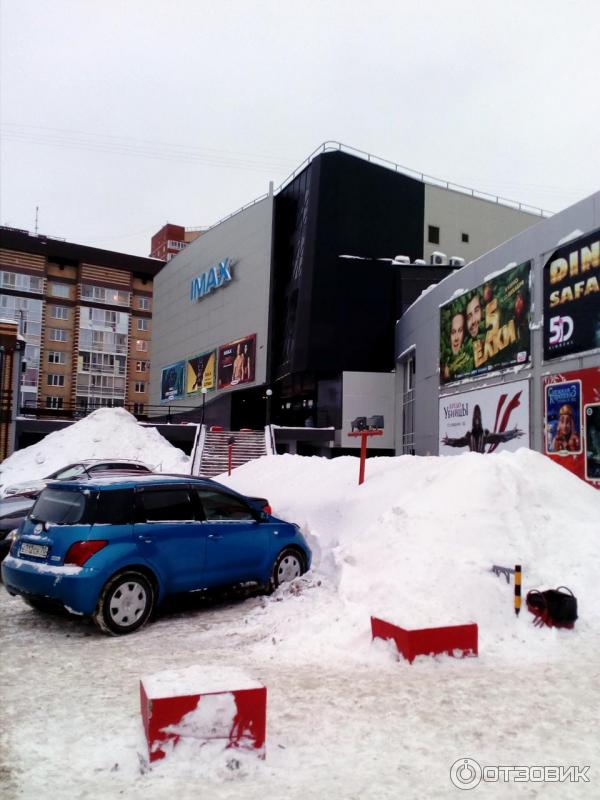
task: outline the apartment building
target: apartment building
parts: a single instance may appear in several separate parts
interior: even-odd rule
[[[124,406],[136,414],[147,413],[151,352],[153,280],[163,265],[162,261],[98,249],[0,226],[0,319],[16,321],[25,340],[20,391],[17,405],[19,413],[39,416],[84,413],[102,406]]]

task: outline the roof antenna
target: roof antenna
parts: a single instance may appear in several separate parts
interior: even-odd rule
[[[36,237],[38,234],[38,218],[39,206],[36,206],[35,221],[35,230],[34,230]]]

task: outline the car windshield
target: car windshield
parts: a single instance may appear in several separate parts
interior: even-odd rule
[[[75,478],[80,476],[86,473],[85,467],[81,464],[76,464],[68,467],[53,474],[53,478],[60,480],[67,480]]]
[[[80,491],[62,491],[54,489],[45,489],[38,498],[31,512],[31,518],[37,521],[58,524],[76,524],[82,520],[86,505],[86,499]]]

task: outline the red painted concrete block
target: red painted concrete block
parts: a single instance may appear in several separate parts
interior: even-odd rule
[[[211,670],[196,666],[181,670],[171,670],[143,677],[140,682],[141,711],[151,762],[163,758],[172,746],[176,745],[182,737],[205,741],[221,740],[225,747],[255,749],[263,758],[266,733],[266,688],[239,670],[216,667]]]
[[[461,657],[478,655],[478,626],[474,623],[464,625],[417,629],[411,630],[402,628],[375,617],[371,617],[372,638],[390,639],[394,641],[399,652],[412,664],[417,655],[435,655],[445,653],[454,657],[459,650]]]

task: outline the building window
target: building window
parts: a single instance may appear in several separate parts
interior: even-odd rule
[[[147,352],[148,350],[148,342],[145,340],[136,340],[136,350],[139,352]]]
[[[50,306],[50,315],[53,319],[57,319],[68,320],[68,308],[63,306]]]
[[[14,273],[6,271],[0,271],[0,288],[18,289],[38,293],[42,293],[43,289],[43,279],[19,273]]]
[[[402,367],[402,427],[401,450],[402,454],[415,454],[414,445],[414,389],[415,367],[415,352],[411,351],[401,363]]]
[[[55,409],[63,409],[63,398],[59,397],[47,396],[46,399],[46,408]]]
[[[49,386],[64,386],[65,380],[65,376],[58,374],[48,374],[47,378],[47,382]]]
[[[432,244],[440,244],[440,228],[436,226],[428,225],[428,242]]]
[[[144,413],[144,404],[142,403],[134,403],[133,410],[134,415],[143,415]]]
[[[137,361],[136,364],[136,372],[145,372],[147,371],[148,363],[147,361]]]
[[[169,249],[177,250],[181,250],[185,248],[186,244],[186,243],[181,241],[175,240],[168,240],[167,245]]]
[[[461,235],[461,241],[464,243],[468,243],[469,241],[469,234],[463,232]]]
[[[59,351],[48,351],[48,364],[65,364],[66,360],[66,353]]]
[[[145,382],[136,382],[135,385],[134,391],[137,393],[145,393],[146,389],[146,385]]]
[[[49,341],[59,341],[64,342],[68,341],[68,331],[64,329],[49,328]]]
[[[70,295],[70,286],[67,284],[57,283],[49,283],[48,290],[50,295],[56,297],[68,298]]]
[[[140,296],[138,299],[138,306],[140,310],[150,310],[150,298]]]
[[[148,331],[149,327],[149,323],[148,319],[143,318],[145,319],[138,319],[137,322],[137,330],[140,331]]]
[[[81,298],[87,300],[113,305],[129,306],[130,302],[130,292],[123,291],[85,284],[81,285]]]

